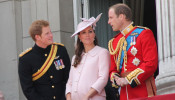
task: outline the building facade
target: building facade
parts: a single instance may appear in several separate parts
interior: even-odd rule
[[[31,39],[29,34],[28,33],[29,26],[30,26],[32,22],[38,19],[48,20],[50,23],[50,27],[52,32],[54,36],[54,41],[63,43],[67,49],[70,56],[70,57],[73,55],[74,51],[74,39],[70,37],[74,31],[73,25],[74,27],[73,8],[73,4],[72,0],[0,0],[0,34],[1,32],[0,41],[0,52],[0,65],[0,89],[3,93],[5,98],[5,100],[25,100],[25,98],[23,94],[19,83],[18,70],[18,55],[23,51],[28,48],[32,47],[34,44],[33,40]]]
[[[33,46],[34,44],[28,33],[29,27],[34,20],[41,19],[48,20],[50,23],[51,30],[54,36],[54,41],[57,42],[63,43],[66,47],[68,51],[70,58],[74,55],[74,44],[77,38],[70,38],[71,34],[73,33],[76,28],[78,23],[81,21],[80,18],[81,17],[89,18],[91,16],[96,16],[100,13],[104,13],[103,14],[99,22],[97,23],[96,34],[98,38],[100,46],[107,48],[107,43],[116,33],[112,31],[111,27],[107,24],[108,18],[108,8],[112,5],[116,3],[125,3],[129,5],[132,9],[133,13],[133,18],[135,25],[142,25],[147,27],[153,30],[155,37],[157,41],[159,57],[159,74],[156,80],[157,89],[158,95],[171,93],[175,93],[175,29],[175,0],[112,0],[0,0],[0,34],[1,32],[0,41],[0,77],[0,89],[3,93],[5,97],[5,100],[26,100],[22,92],[19,84],[18,71],[18,55],[23,51],[28,48]]]

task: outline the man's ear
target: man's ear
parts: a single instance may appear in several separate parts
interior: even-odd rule
[[[35,40],[40,40],[41,38],[41,36],[39,35],[35,35]]]
[[[126,16],[124,14],[120,14],[119,17],[121,19],[125,19]]]

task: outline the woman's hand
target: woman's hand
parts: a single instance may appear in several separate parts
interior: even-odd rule
[[[90,97],[86,96],[82,99],[85,100],[89,100],[89,98]]]
[[[67,93],[66,98],[66,100],[71,100],[71,93]]]
[[[98,93],[97,90],[96,90],[93,88],[91,88],[83,99],[84,100],[90,100],[90,98],[91,98]]]

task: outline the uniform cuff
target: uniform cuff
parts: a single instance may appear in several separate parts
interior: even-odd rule
[[[111,75],[110,79],[112,83],[112,87],[118,88],[119,87],[116,82],[114,78],[116,76],[120,77],[121,76],[117,73],[114,73],[114,71]]]
[[[138,76],[143,73],[144,73],[144,70],[143,70],[139,68],[136,69],[126,76],[125,78],[131,86],[131,87],[135,87],[140,84],[140,81],[138,80]]]

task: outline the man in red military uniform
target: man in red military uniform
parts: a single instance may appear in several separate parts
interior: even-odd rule
[[[154,36],[151,30],[147,28],[133,26],[132,18],[132,14],[131,10],[127,5],[123,4],[117,4],[110,7],[108,14],[109,19],[108,22],[112,27],[113,31],[119,31],[121,32],[114,37],[114,38],[109,41],[108,45],[111,57],[110,78],[112,83],[114,87],[120,88],[121,86],[120,95],[120,100],[125,100],[143,97],[148,97],[156,95],[156,89],[154,77],[153,77],[158,65],[158,58],[156,40],[155,42]]]

